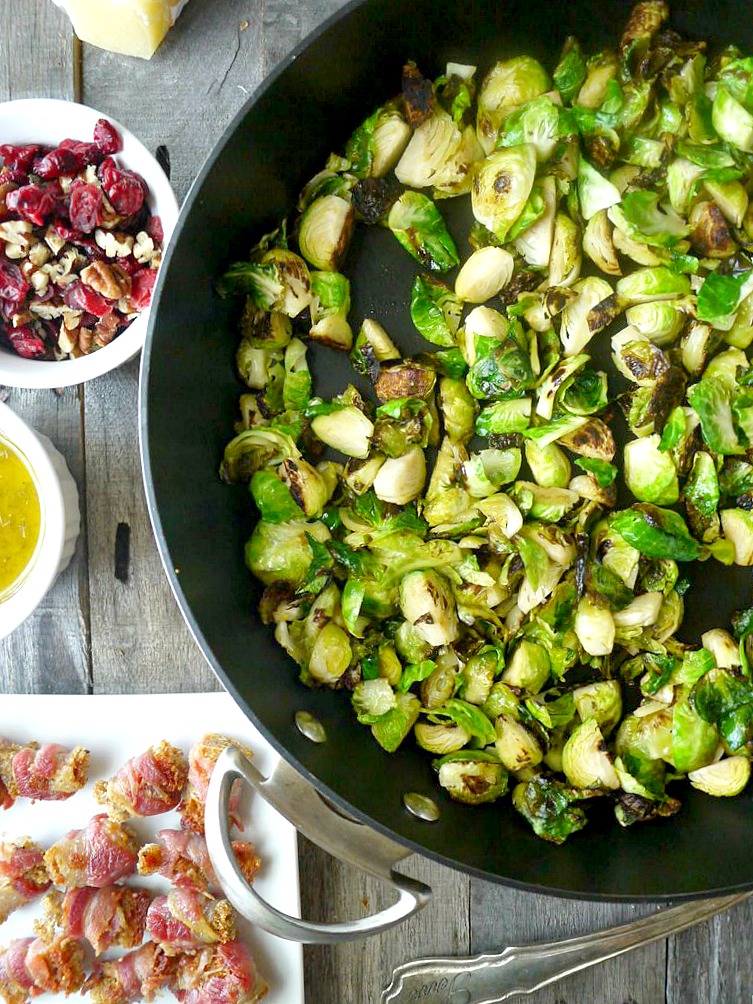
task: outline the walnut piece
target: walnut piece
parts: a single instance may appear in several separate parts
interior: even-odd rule
[[[96,243],[105,253],[109,257],[126,257],[130,255],[134,246],[134,239],[132,236],[97,228],[94,235]]]
[[[99,293],[107,299],[116,300],[120,298],[122,290],[116,276],[112,270],[105,262],[95,261],[81,271],[80,276],[82,283]]]

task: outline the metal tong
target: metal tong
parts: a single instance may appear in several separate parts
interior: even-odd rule
[[[518,947],[510,946],[500,953],[463,958],[433,958],[411,961],[395,968],[391,985],[382,993],[381,1004],[496,1004],[518,994],[530,994],[571,974],[689,928],[747,900],[751,894],[745,893],[711,899],[695,901],[661,911],[628,924],[568,940]]]

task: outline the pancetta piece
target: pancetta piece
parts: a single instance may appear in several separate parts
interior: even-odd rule
[[[28,837],[24,837],[18,840],[0,842],[0,923],[4,922],[12,912],[30,902],[48,889],[51,883],[43,858],[42,848]]]
[[[127,1004],[139,1000],[152,1001],[159,990],[171,981],[179,960],[166,955],[159,946],[152,942],[147,943],[117,960],[109,960],[96,963],[92,974],[85,982],[83,992],[90,995],[94,1004]]]
[[[9,1004],[21,1004],[45,991],[69,994],[80,989],[84,981],[84,953],[81,944],[71,937],[60,935],[48,941],[41,938],[26,938],[13,941],[0,955],[0,995]]]
[[[98,781],[94,788],[94,795],[98,802],[106,807],[109,816],[118,822],[131,817],[144,817],[157,815],[171,810],[179,806],[188,775],[188,765],[184,753],[166,741],[162,741],[139,755],[127,761],[113,778],[107,781]]]
[[[190,749],[189,756],[188,786],[180,809],[182,824],[185,828],[200,835],[204,835],[204,813],[209,782],[215,765],[221,752],[229,746],[233,746],[249,757],[253,755],[251,750],[234,740],[219,734],[207,734]],[[230,822],[239,829],[243,829],[239,815],[239,805],[242,789],[240,779],[233,787],[230,802]]]
[[[33,743],[20,746],[0,737],[0,805],[7,809],[20,797],[36,800],[64,800],[79,791],[87,782],[90,753],[80,746],[70,750],[53,743]]]
[[[233,909],[227,900],[213,898],[204,893],[188,889],[172,888],[166,896],[158,896],[152,901],[147,914],[146,928],[150,938],[161,946],[166,954],[173,955],[195,950],[204,946],[233,941],[236,934]]]
[[[55,890],[45,898],[45,913],[47,922],[62,929],[63,933],[75,938],[88,941],[98,956],[111,947],[131,949],[140,945],[144,937],[147,913],[152,897],[151,893],[146,889],[120,885],[110,885],[99,889],[89,886],[68,890],[64,895]]]
[[[85,886],[103,888],[134,872],[137,864],[138,845],[135,835],[128,827],[110,819],[104,813],[93,817],[84,829],[71,831],[49,848],[43,857],[53,884],[67,888],[79,888]]]
[[[219,890],[219,885],[209,855],[204,837],[185,830],[168,830],[158,831],[157,836],[161,843],[145,844],[139,852],[138,870],[141,875],[159,874],[178,887],[202,891]],[[260,866],[261,862],[254,846],[250,843],[242,841],[233,841],[232,846],[241,870],[248,881],[252,881]]]
[[[268,987],[257,971],[255,963],[247,946],[238,940],[204,949],[192,956],[181,957],[170,985],[180,1004],[255,1004],[266,994]]]

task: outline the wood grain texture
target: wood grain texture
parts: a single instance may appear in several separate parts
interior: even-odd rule
[[[471,891],[472,952],[497,951],[510,944],[521,945],[573,937],[626,923],[653,912],[657,908],[645,905],[603,904],[554,898],[497,886],[473,880]],[[666,959],[666,943],[661,942],[587,970],[524,998],[532,1004],[585,1004],[589,1002],[608,1004],[657,1004],[664,999]]]
[[[169,692],[210,690],[219,687],[183,621],[163,571],[146,510],[138,448],[137,399],[137,364],[136,360],[88,385],[85,400],[89,526],[89,576],[90,580],[93,684],[95,692]]]
[[[470,949],[469,904],[469,880],[467,876],[424,858],[414,856],[399,866],[399,870],[428,884],[434,893],[431,903],[416,916],[399,927],[367,941],[337,946],[307,946],[304,950],[306,1004],[346,1004],[376,1004],[382,989],[389,984],[393,968],[401,963],[426,954],[467,955]],[[331,858],[314,845],[301,838],[300,849],[302,915],[308,918],[333,922],[365,916],[387,906],[394,898],[385,886]]]
[[[82,534],[72,562],[33,615],[8,638],[0,642],[0,689],[10,692],[85,692],[90,686],[88,615],[88,583],[86,573],[86,538],[84,517]],[[0,5],[0,100],[45,96],[61,98],[72,98],[72,34],[67,18],[55,7],[32,0],[18,0]],[[8,390],[7,404],[40,432],[47,436],[65,457],[81,492],[84,486],[83,429],[79,391],[73,387],[57,395],[53,391]]]
[[[701,1001],[705,1004],[748,1004],[753,998],[753,965],[751,961],[751,932],[753,928],[753,904],[749,901],[671,940],[668,953],[667,972],[666,1004],[686,1004],[691,1001]]]

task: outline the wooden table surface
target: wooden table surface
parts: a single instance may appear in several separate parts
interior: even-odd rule
[[[138,457],[137,420],[137,361],[87,385],[58,392],[0,389],[0,397],[62,451],[78,484],[82,503],[82,532],[73,562],[31,619],[0,645],[0,690],[7,692],[71,693],[201,691],[219,687],[182,621],[163,574],[146,513]],[[162,147],[178,197],[182,200],[205,158],[232,117],[265,76],[312,29],[341,6],[341,0],[193,0],[151,62],[125,58],[85,46],[77,53],[68,19],[48,0],[0,0],[0,100],[46,96],[72,99],[79,68],[82,101],[123,122],[153,150]],[[369,1004],[377,1001],[394,965],[420,955],[474,953],[532,941],[571,936],[635,918],[651,908],[560,900],[492,885],[415,857],[407,869],[434,887],[434,901],[421,915],[387,935],[344,947],[306,948],[306,1004]],[[536,1004],[748,1004],[753,997],[753,904],[747,904],[688,933],[593,969],[524,999]],[[301,841],[302,908],[311,918],[332,920],[358,916],[384,902],[380,887]]]

